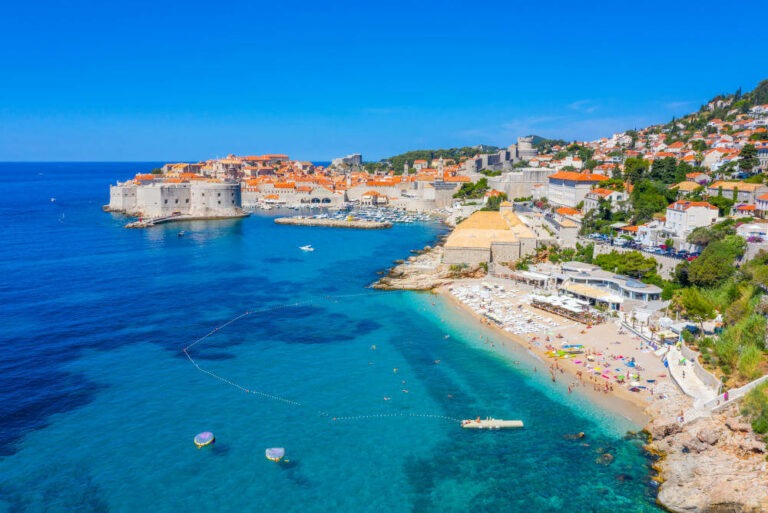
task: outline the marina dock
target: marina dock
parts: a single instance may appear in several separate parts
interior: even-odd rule
[[[288,225],[311,226],[338,228],[367,229],[384,229],[392,227],[392,223],[387,221],[382,222],[366,220],[343,220],[326,218],[306,217],[284,217],[275,219],[275,224]]]

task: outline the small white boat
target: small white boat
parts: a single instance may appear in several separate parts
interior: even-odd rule
[[[462,427],[468,429],[491,429],[514,428],[523,428],[524,426],[522,421],[518,420],[505,420],[489,418],[483,419],[478,418],[474,419],[463,420],[461,423]]]
[[[300,246],[301,251],[310,252],[314,251],[314,248],[310,245]]]

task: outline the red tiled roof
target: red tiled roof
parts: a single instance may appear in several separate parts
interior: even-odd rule
[[[588,173],[584,173],[568,171],[561,171],[547,177],[551,179],[556,179],[570,181],[580,181],[584,182],[591,181],[598,182],[606,180],[606,176],[604,175]]]
[[[667,207],[669,209],[676,209],[677,206],[682,207],[682,210],[686,210],[693,207],[702,207],[716,210],[718,208],[704,201],[691,201],[681,200],[676,202],[675,202]]]

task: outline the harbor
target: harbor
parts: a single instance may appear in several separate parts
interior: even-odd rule
[[[348,219],[337,219],[314,217],[306,217],[298,216],[296,217],[289,217],[275,218],[274,223],[282,225],[315,226],[316,227],[342,228],[355,229],[386,229],[392,227],[392,223],[366,220]]]

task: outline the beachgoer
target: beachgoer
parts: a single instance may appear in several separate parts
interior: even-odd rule
[[[729,398],[729,395],[728,391],[725,391],[723,398],[725,402],[727,402]]]

